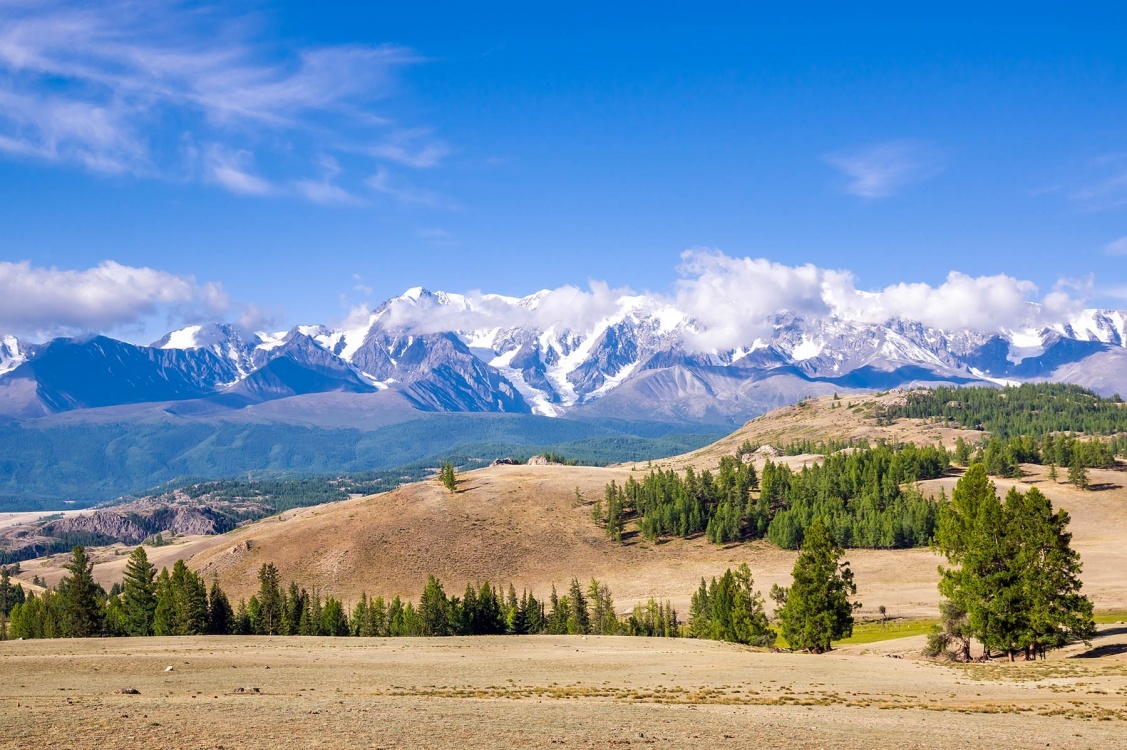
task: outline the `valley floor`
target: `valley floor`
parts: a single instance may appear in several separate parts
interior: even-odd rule
[[[1120,747],[1127,720],[1127,626],[1105,625],[1091,648],[1076,645],[1041,663],[946,665],[917,660],[918,638],[841,649],[824,656],[756,651],[727,644],[686,640],[550,636],[425,639],[341,639],[232,637],[64,640],[0,643],[0,748],[158,748],[399,747],[474,748],[643,746],[648,747],[863,748]]]

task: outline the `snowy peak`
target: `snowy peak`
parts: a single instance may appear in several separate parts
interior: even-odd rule
[[[771,407],[817,393],[886,388],[917,383],[1002,383],[1053,379],[1077,382],[1105,394],[1127,393],[1127,313],[1089,309],[1063,325],[991,332],[934,329],[912,320],[895,319],[879,323],[783,313],[746,328],[748,340],[729,350],[701,350],[699,343],[708,330],[668,300],[642,295],[611,297],[573,290],[544,291],[521,298],[487,294],[451,294],[415,287],[338,325],[300,325],[283,332],[252,332],[232,324],[192,325],[172,332],[147,348],[100,337],[29,345],[10,336],[0,337],[0,417],[150,401],[209,399],[232,408],[319,393],[346,392],[363,398],[393,389],[403,402],[425,411],[492,411],[560,416],[585,414],[631,418],[705,419],[738,422]]]
[[[21,343],[15,336],[5,335],[0,338],[0,376],[15,369],[25,362],[27,358],[27,353]]]

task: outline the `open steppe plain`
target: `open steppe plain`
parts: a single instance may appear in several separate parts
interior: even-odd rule
[[[428,639],[362,639],[226,637],[69,640],[0,643],[0,748],[246,748],[315,747],[395,748],[722,747],[773,748],[1122,748],[1127,724],[1127,627],[1112,625],[1088,649],[1081,644],[1040,663],[949,665],[917,660],[919,638],[841,649],[823,656],[758,651],[728,644],[678,639],[531,636]]]
[[[1127,625],[1107,622],[1091,645],[1076,644],[1039,663],[941,664],[920,659],[921,636],[841,647],[826,655],[772,653],[721,643],[678,640],[547,636],[389,640],[233,637],[110,639],[0,643],[0,747],[26,748],[529,747],[976,748],[1127,747]],[[607,541],[590,520],[590,506],[608,481],[644,477],[646,464],[611,467],[499,466],[460,475],[456,494],[432,481],[406,486],[392,493],[288,512],[219,537],[185,539],[148,551],[159,566],[183,557],[209,581],[215,576],[235,600],[257,589],[256,571],[263,562],[276,562],[283,577],[354,603],[362,591],[417,599],[428,573],[439,575],[452,595],[469,581],[515,582],[545,596],[553,582],[563,589],[572,576],[609,582],[620,612],[650,596],[672,600],[684,618],[698,581],[746,561],[764,593],[776,582],[787,585],[795,555],[764,542],[718,547],[698,538],[651,543],[633,534],[621,545]],[[1082,492],[1050,480],[1042,467],[1026,466],[1020,487],[1037,486],[1071,515],[1075,546],[1083,558],[1085,589],[1100,611],[1127,611],[1127,478],[1122,468],[1090,472],[1093,490]],[[881,437],[953,444],[957,431],[905,420],[882,426],[822,399],[774,412],[712,447],[660,464],[708,468],[743,442],[783,444],[793,437]],[[849,550],[865,618],[883,604],[892,617],[935,617],[938,556],[919,550]],[[97,549],[95,575],[108,586],[120,578],[129,547]],[[25,563],[19,579],[57,581],[66,555]],[[957,476],[924,484],[949,493]],[[816,456],[780,458],[796,467]],[[1014,483],[998,480],[1000,493]]]

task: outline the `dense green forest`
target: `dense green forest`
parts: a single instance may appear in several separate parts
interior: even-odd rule
[[[1127,432],[1127,410],[1118,396],[1107,399],[1079,386],[1055,383],[1036,383],[1002,388],[976,387],[939,387],[909,392],[904,405],[888,407],[884,416],[942,420],[969,429],[984,429],[994,437],[1041,436],[1051,433],[1067,432],[1106,436]]]
[[[28,511],[83,507],[171,482],[185,483],[221,479],[284,479],[350,475],[421,463],[437,465],[440,459],[459,455],[488,460],[505,456],[529,456],[550,452],[563,454],[578,462],[598,465],[674,455],[706,445],[723,434],[711,427],[696,428],[692,434],[678,426],[608,420],[584,421],[521,415],[437,415],[366,431],[279,425],[218,422],[123,424],[0,424],[0,511]]]
[[[605,526],[610,537],[621,540],[626,518],[637,516],[639,532],[648,539],[703,534],[715,544],[766,537],[783,548],[798,549],[806,528],[820,515],[839,544],[854,547],[893,548],[927,545],[932,535],[938,515],[938,503],[921,495],[914,486],[917,481],[939,477],[949,468],[949,453],[935,446],[857,444],[853,449],[835,452],[797,471],[768,460],[758,478],[753,466],[740,455],[722,458],[717,473],[695,471],[690,467],[681,474],[671,470],[654,470],[640,483],[630,477],[624,485],[608,484],[604,497],[594,506],[593,517]]]

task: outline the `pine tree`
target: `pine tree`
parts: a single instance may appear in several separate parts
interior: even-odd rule
[[[257,597],[258,615],[255,621],[257,632],[264,635],[275,635],[279,633],[282,623],[283,598],[279,586],[279,578],[277,569],[273,563],[264,563],[259,570],[258,576],[260,583],[260,587]]]
[[[1005,651],[1011,659],[1024,650],[1027,658],[1072,640],[1089,638],[1094,631],[1091,602],[1080,593],[1080,559],[1070,545],[1071,535],[1067,533],[1068,515],[1062,511],[1054,514],[1049,500],[1036,487],[1024,493],[1012,488],[1003,505],[981,467],[975,466],[958,482],[949,507],[942,513],[935,543],[953,567],[941,569],[940,592],[952,603],[953,611],[966,612],[966,626],[959,629],[965,640],[962,657],[969,658],[969,639],[972,635],[983,644],[984,652]]]
[[[440,482],[451,492],[455,492],[457,481],[453,464],[448,460],[443,463],[440,470],[439,477]]]
[[[566,598],[569,604],[566,617],[566,634],[586,634],[590,632],[590,620],[586,600],[582,588],[577,579],[573,578]]]
[[[0,640],[6,640],[7,636],[7,623],[10,612],[15,603],[13,600],[13,589],[10,582],[10,576],[7,567],[0,566]]]
[[[792,584],[785,592],[786,602],[779,613],[783,636],[792,649],[809,649],[817,653],[829,651],[832,641],[848,637],[852,633],[854,604],[848,598],[857,593],[849,563],[840,561],[844,551],[835,544],[820,515],[807,527],[800,554],[794,567]]]
[[[143,546],[138,546],[129,557],[124,571],[122,599],[125,632],[131,636],[147,636],[153,634],[153,620],[157,604],[155,592],[155,567],[149,562]]]
[[[219,586],[217,580],[213,580],[208,599],[208,622],[206,632],[211,635],[226,635],[234,632],[236,625],[235,616],[227,596]]]
[[[1055,462],[1051,462],[1049,465],[1049,469],[1048,476],[1049,480],[1053,482],[1057,482],[1058,478],[1058,474],[1057,467]]]
[[[1087,470],[1082,461],[1082,457],[1079,450],[1074,449],[1070,465],[1068,478],[1069,482],[1079,489],[1084,490],[1088,489],[1089,485]]]
[[[418,614],[421,619],[423,635],[428,636],[442,636],[449,635],[449,604],[441,584],[434,576],[430,575],[421,597]]]
[[[969,465],[971,452],[969,446],[962,436],[958,436],[956,440],[954,455],[954,460],[956,464],[965,467]]]
[[[63,618],[63,632],[66,637],[81,638],[96,636],[101,633],[103,615],[101,597],[98,586],[92,577],[93,561],[87,556],[83,545],[76,545],[72,551],[72,557],[65,567],[69,574],[60,582],[59,589],[62,598]]]

